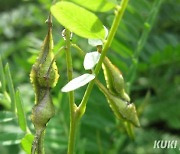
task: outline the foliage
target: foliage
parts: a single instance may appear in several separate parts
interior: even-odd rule
[[[142,33],[148,27],[147,20],[153,7],[154,1],[136,0],[129,3],[127,10],[119,27],[116,35],[108,52],[108,57],[122,72],[131,96],[132,101],[137,106],[141,124],[141,128],[135,129],[135,141],[129,139],[122,124],[114,118],[112,112],[109,108],[105,98],[96,86],[94,87],[90,98],[87,105],[87,110],[81,122],[78,132],[76,151],[79,154],[90,154],[105,153],[112,154],[125,153],[129,154],[134,153],[141,154],[150,153],[178,153],[177,149],[170,149],[166,150],[160,149],[153,149],[154,140],[160,139],[173,140],[180,140],[179,132],[180,126],[180,107],[179,102],[180,82],[179,72],[180,62],[179,26],[180,20],[179,14],[180,6],[179,1],[164,0],[160,6],[158,14],[150,32],[148,34],[147,39],[139,55],[138,62],[134,58],[134,53],[137,49],[138,43]],[[2,66],[0,62],[0,79],[1,83],[0,92],[0,152],[4,154],[15,153],[19,153],[23,151],[21,147],[27,150],[25,146],[31,143],[33,137],[30,133],[30,130],[34,134],[32,125],[30,121],[30,115],[33,104],[33,91],[29,79],[29,73],[41,46],[44,37],[46,33],[46,28],[44,21],[46,20],[51,3],[49,0],[43,1],[41,0],[37,2],[28,1],[18,2],[16,6],[3,3],[4,7],[0,13],[0,33],[2,37],[0,39],[0,52],[2,59]],[[64,85],[66,78],[64,53],[62,51],[57,57],[57,65],[60,71],[61,79],[53,90],[53,100],[56,110],[56,115],[49,123],[46,132],[45,141],[46,153],[65,153],[67,150],[69,119],[69,112],[67,95],[59,91]],[[99,11],[88,8],[95,13],[109,30],[112,22],[112,12],[113,4],[112,4]],[[79,76],[84,73],[83,64],[83,59],[79,57],[76,50],[72,49],[73,62],[75,77]],[[56,53],[63,43],[63,39],[59,39],[63,28],[54,20],[53,34],[54,34],[55,45],[54,49]],[[95,48],[88,45],[88,40],[79,37],[74,34],[72,42],[80,45],[87,52],[95,50]],[[19,111],[15,114],[11,112],[11,101],[19,102]],[[77,90],[75,97],[78,103],[81,101],[85,87]],[[136,72],[134,76],[129,75],[131,66],[137,62],[137,67],[133,70]],[[103,72],[100,72],[98,79],[103,81]],[[11,71],[12,83],[8,78]],[[10,72],[8,67],[4,65],[9,62]],[[129,82],[133,77],[133,81],[129,87]],[[6,2],[11,4],[9,0]],[[19,92],[21,96],[19,100]],[[113,0],[107,2],[114,2]],[[108,11],[104,13],[101,12]]]

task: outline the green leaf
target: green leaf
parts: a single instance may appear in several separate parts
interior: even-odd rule
[[[90,39],[92,38],[88,39],[88,44],[92,46],[97,46],[101,45],[102,46],[103,45],[103,41],[100,39]],[[108,35],[108,30],[104,25],[105,34],[105,38],[103,39],[106,39]]]
[[[112,41],[111,48],[121,56],[125,58],[129,58],[132,57],[133,53],[133,52],[120,41],[116,39],[115,39]]]
[[[11,105],[12,111],[15,111],[16,100],[14,88],[11,75],[10,71],[9,66],[10,65],[6,64],[5,69],[5,73],[8,87],[10,94],[11,101]]]
[[[93,69],[96,64],[97,64],[100,58],[100,53],[96,51],[95,52],[91,52],[86,54],[84,59],[84,63],[83,63],[85,70],[89,70]]]
[[[95,78],[95,75],[86,73],[87,74],[84,74],[76,78],[75,78],[65,85],[61,90],[63,92],[68,92],[79,88],[85,85]]]
[[[21,145],[24,150],[27,154],[30,154],[31,152],[31,148],[34,137],[32,134],[26,134],[25,136],[21,141]]]
[[[0,114],[0,123],[5,122],[11,121],[12,120],[16,118],[15,114],[11,112],[7,111],[1,111]]]
[[[93,38],[104,39],[105,35],[105,31],[102,23],[95,14],[85,9],[70,2],[69,2],[62,1],[57,3],[51,7],[51,11],[54,17],[66,28],[73,32],[82,37],[89,38]]]
[[[6,87],[5,82],[6,84],[5,80],[4,69],[3,68],[2,59],[0,55],[0,80],[3,92],[4,91],[6,91]]]
[[[100,12],[105,12],[110,10],[114,8],[115,7],[115,3],[111,2],[107,0],[69,0],[81,6],[93,11]]]
[[[95,47],[99,45],[101,45],[102,47],[103,43],[101,39],[88,39],[88,44],[92,46],[96,46]]]
[[[22,100],[18,89],[16,92],[16,106],[17,110],[18,122],[21,129],[25,132],[27,127],[26,123],[26,119],[23,108],[22,104]]]
[[[0,93],[0,103],[5,109],[10,110],[11,108],[11,101],[8,93],[5,91],[4,93]]]
[[[0,145],[6,146],[9,145],[19,144],[21,140],[21,139],[23,136],[23,134],[22,133],[12,132],[14,133],[4,132],[2,133],[0,133]]]

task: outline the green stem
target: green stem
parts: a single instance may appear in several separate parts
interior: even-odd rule
[[[70,154],[73,154],[74,150],[75,139],[77,123],[75,113],[77,106],[75,105],[74,96],[74,91],[72,91],[67,94],[69,94],[69,98],[70,114],[70,128],[69,137],[68,148],[68,152],[66,153]],[[73,73],[72,58],[70,50],[70,31],[66,29],[66,45],[65,49],[66,51],[66,55],[67,71],[68,81],[71,81],[73,77]]]
[[[96,133],[97,143],[99,151],[99,154],[103,154],[103,151],[101,139],[100,133],[97,129]]]
[[[44,154],[45,153],[44,150],[44,140],[45,132],[43,131],[40,135],[38,145],[39,143],[38,147],[38,151],[37,149],[38,154]]]
[[[71,46],[77,50],[80,56],[84,56],[85,54],[85,52],[76,44],[71,44]]]
[[[13,112],[16,112],[16,100],[14,87],[11,74],[10,71],[9,64],[6,64],[5,69],[5,75],[8,86],[9,92],[10,92],[11,104],[11,108]]]
[[[106,42],[105,43],[104,48],[102,50],[100,59],[95,69],[95,72],[94,72],[96,76],[97,76],[101,68],[103,61],[110,46],[117,30],[119,24],[121,20],[128,3],[128,0],[122,0],[121,3],[122,4],[115,9],[117,9],[115,13],[115,18],[113,22],[112,27],[111,27],[109,35]],[[84,114],[86,107],[87,102],[89,98],[91,92],[94,84],[95,82],[95,80],[92,80],[89,84],[87,88],[83,98],[79,106],[80,116],[82,116]]]
[[[31,154],[37,154],[35,153],[40,154],[44,154],[45,153],[44,150],[44,141],[45,131],[44,133],[45,129],[44,129],[40,131],[36,131],[35,137],[33,143],[31,151]]]
[[[2,89],[2,90],[5,94],[6,90],[6,83],[4,71],[2,60],[1,55],[0,53],[0,78]]]
[[[106,87],[97,79],[95,79],[95,82],[98,87],[103,93],[103,94],[108,96],[109,94],[109,93]]]

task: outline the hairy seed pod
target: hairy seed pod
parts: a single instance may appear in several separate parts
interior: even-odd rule
[[[129,97],[125,91],[124,86],[124,80],[122,74],[118,68],[114,65],[112,64],[110,60],[106,57],[103,63],[103,70],[106,82],[107,87],[109,91],[113,94],[116,94],[124,100],[128,102],[130,102],[130,98]]]

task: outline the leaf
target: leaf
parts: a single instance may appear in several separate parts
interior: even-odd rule
[[[103,45],[103,41],[100,39],[88,39],[88,44],[92,46],[94,46]],[[104,25],[105,34],[105,38],[103,39],[106,39],[108,35],[108,30]]]
[[[6,144],[6,146],[9,145],[19,144],[21,139],[23,136],[23,134],[22,133],[12,132],[14,133],[4,132],[2,133],[0,133],[0,145],[1,145],[5,146]]]
[[[15,93],[13,84],[11,75],[10,71],[9,66],[10,65],[6,64],[5,69],[5,73],[8,87],[10,94],[11,101],[11,105],[12,111],[15,111],[16,101]]]
[[[63,92],[68,92],[79,88],[85,85],[95,78],[95,75],[86,73],[87,74],[84,74],[76,78],[75,78],[65,85],[61,90]]]
[[[32,134],[26,134],[25,136],[21,141],[21,145],[24,150],[27,154],[30,154],[31,152],[31,148],[34,137]]]
[[[115,3],[111,2],[107,0],[69,0],[81,6],[93,11],[101,12],[105,12],[110,10],[114,8],[115,7]]]
[[[16,118],[15,114],[11,112],[7,111],[1,111],[0,114],[0,123],[5,122],[11,121],[12,120]]]
[[[84,63],[83,63],[85,70],[89,70],[93,69],[96,64],[97,64],[100,58],[100,53],[96,51],[95,52],[91,52],[86,54],[84,59]]]
[[[93,38],[104,39],[105,33],[102,22],[101,22],[95,14],[85,9],[70,2],[69,2],[62,1],[57,3],[51,7],[51,11],[54,17],[66,28],[73,32],[82,37],[89,38]]]
[[[11,101],[8,93],[6,91],[2,94],[1,92],[0,95],[0,103],[5,109],[10,110],[11,108]]]
[[[121,56],[125,58],[129,58],[132,57],[133,53],[133,52],[120,41],[116,39],[113,39],[111,46],[111,50],[112,49],[116,52]]]
[[[4,91],[6,90],[6,85],[4,84],[6,84],[5,80],[5,76],[3,67],[1,55],[0,58],[0,80],[3,92]]]
[[[92,46],[104,45],[103,44],[103,43],[101,39],[88,39],[88,44]]]
[[[26,130],[27,125],[26,124],[26,118],[24,112],[24,110],[22,104],[22,100],[18,89],[16,92],[16,103],[17,113],[19,125],[21,129],[25,132]]]

